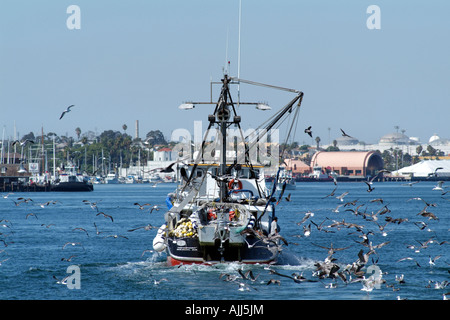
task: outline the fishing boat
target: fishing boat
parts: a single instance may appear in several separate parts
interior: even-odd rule
[[[296,181],[303,182],[327,182],[332,181],[336,178],[336,174],[333,172],[329,174],[327,174],[325,169],[319,166],[314,166],[313,168],[313,172],[309,174],[296,177]]]
[[[281,166],[277,184],[277,189],[280,190],[294,190],[296,189],[296,185],[295,180],[292,175],[292,171],[286,169],[282,167]]]
[[[214,112],[207,117],[209,125],[200,147],[191,158],[179,160],[177,167],[180,182],[176,190],[168,195],[166,201],[168,209],[164,216],[165,220],[153,240],[153,248],[159,252],[166,252],[168,265],[204,263],[238,262],[251,264],[260,263],[276,263],[283,244],[288,245],[280,233],[275,212],[276,204],[276,181],[270,189],[266,185],[264,177],[264,169],[271,164],[259,162],[251,156],[263,137],[259,134],[270,132],[289,114],[294,114],[292,121],[296,120],[303,95],[301,91],[266,85],[225,75],[221,81],[222,86],[218,102],[194,102],[185,104],[183,110],[202,103],[215,105]],[[237,113],[238,108],[231,98],[230,85],[244,83],[287,90],[296,94],[295,98],[279,111],[256,134],[244,136],[241,127],[241,118]],[[238,148],[239,143],[228,137],[230,127],[237,127],[242,140],[242,148]],[[210,132],[216,132],[214,143],[206,140]],[[239,101],[239,105],[257,103]],[[276,155],[276,166],[279,167],[279,159]],[[234,142],[234,148],[229,148]]]
[[[89,191],[93,191],[93,185],[88,181],[87,177],[85,177],[81,174],[77,172],[77,167],[73,165],[69,164],[63,172],[59,173],[59,175],[55,181],[51,186],[51,191],[66,192]]]

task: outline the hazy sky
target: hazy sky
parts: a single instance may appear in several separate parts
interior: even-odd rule
[[[13,136],[14,120],[20,136],[30,132],[40,134],[42,126],[46,132],[75,136],[75,127],[100,133],[109,129],[121,131],[123,123],[128,126],[127,133],[134,135],[135,120],[139,120],[141,138],[150,130],[160,129],[168,138],[174,129],[183,128],[193,131],[193,120],[206,120],[211,110],[202,105],[190,111],[180,111],[177,106],[188,100],[210,100],[210,80],[220,81],[227,58],[230,62],[230,75],[237,76],[239,0],[134,0],[130,1],[70,0],[0,0],[0,124],[6,136]],[[384,134],[404,129],[406,134],[426,142],[433,133],[450,139],[450,1],[394,1],[242,0],[241,63],[241,78],[301,90],[305,94],[295,140],[301,143],[313,143],[302,130],[311,124],[314,136],[320,136],[324,144],[340,136],[339,128],[367,143],[377,142]],[[265,101],[274,109],[284,106],[294,96],[286,92],[241,85],[241,101]],[[241,107],[244,125],[255,128],[268,114],[250,107]],[[369,29],[366,22],[373,14],[365,12],[371,4],[380,7],[380,29]],[[66,22],[76,22],[66,8],[76,4],[80,9],[80,29],[69,29]],[[76,106],[60,121],[60,113],[71,103]],[[216,101],[219,87],[215,85],[212,98]]]

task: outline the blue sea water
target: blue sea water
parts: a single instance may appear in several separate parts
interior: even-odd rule
[[[16,193],[0,200],[0,299],[7,300],[101,300],[244,300],[394,300],[398,298],[413,300],[442,300],[444,294],[450,291],[450,286],[437,290],[434,285],[450,280],[450,236],[450,195],[434,190],[435,182],[421,182],[410,187],[398,182],[375,182],[373,191],[368,194],[366,185],[361,182],[340,182],[334,196],[323,198],[335,188],[334,183],[297,183],[297,189],[286,191],[285,196],[291,192],[291,202],[281,201],[276,210],[282,234],[289,243],[281,252],[279,264],[269,267],[279,273],[286,275],[297,273],[315,282],[296,283],[288,278],[272,274],[267,266],[232,263],[213,265],[186,265],[175,267],[167,266],[165,253],[150,252],[156,229],[128,231],[149,224],[158,227],[164,222],[165,196],[176,188],[174,184],[160,184],[155,188],[148,184],[122,185],[96,185],[94,192],[50,193]],[[359,251],[368,252],[355,228],[323,228],[335,233],[319,231],[311,222],[329,227],[334,221],[350,222],[363,225],[363,232],[373,231],[368,237],[374,246],[384,242],[390,242],[375,251],[364,269],[371,276],[370,265],[381,271],[383,283],[369,292],[363,291],[361,282],[344,282],[340,279],[321,279],[313,275],[316,270],[315,264],[328,256],[327,250],[317,246],[340,248],[349,247],[332,255],[341,269],[357,260]],[[409,219],[399,224],[391,222],[385,226],[386,235],[382,235],[376,223],[355,215],[345,209],[354,209],[361,204],[359,211],[368,213],[377,212],[386,204],[390,212],[378,216],[377,224],[384,225],[386,217]],[[55,281],[74,274],[66,272],[69,266],[78,266],[80,287],[72,289]],[[430,220],[417,214],[425,207],[425,201],[434,205],[427,208],[440,219]],[[237,269],[250,270],[257,276],[256,281],[243,280]],[[149,203],[160,206],[160,211],[140,210],[135,203]],[[409,245],[419,246],[432,238],[432,243],[416,252]],[[303,227],[311,224],[311,234],[307,238],[303,234]],[[308,211],[314,214],[301,225],[297,225]],[[332,211],[338,206],[355,200],[355,205],[340,206],[338,213]],[[236,277],[235,281],[225,281],[224,273]],[[96,202],[98,211],[82,201]],[[422,230],[414,223],[425,222],[428,226]],[[335,197],[347,191],[343,203]],[[19,197],[33,199],[16,205]],[[41,204],[51,200],[58,201],[41,208]],[[280,280],[279,284],[267,284],[270,279]],[[369,201],[381,197],[384,204]],[[395,280],[404,275],[404,284]],[[429,260],[436,257],[435,264],[430,266]],[[415,259],[398,261],[406,256]],[[113,220],[97,212],[111,216]]]

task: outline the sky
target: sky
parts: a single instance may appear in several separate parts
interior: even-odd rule
[[[19,138],[30,132],[40,136],[41,131],[76,137],[75,130],[78,126],[82,133],[92,131],[99,134],[106,130],[123,131],[122,126],[127,124],[127,134],[135,135],[135,122],[139,119],[139,135],[142,139],[150,130],[161,130],[169,140],[173,130],[183,128],[193,132],[194,122],[202,120],[205,129],[211,106],[198,106],[192,110],[179,110],[178,106],[185,101],[210,101],[210,81],[220,81],[225,68],[229,75],[245,79],[299,90],[305,92],[294,140],[302,144],[315,144],[303,131],[307,126],[312,126],[313,135],[326,144],[340,136],[340,128],[361,141],[374,144],[385,134],[403,130],[407,136],[419,138],[423,144],[435,133],[444,138],[450,138],[450,2],[445,0],[422,1],[406,0],[389,1],[375,0],[330,1],[322,0],[241,0],[241,50],[239,71],[239,0],[134,0],[130,1],[76,0],[0,0],[0,125],[4,136],[13,138],[15,126]],[[294,97],[292,93],[242,84],[240,90],[241,101],[264,101],[277,111]],[[259,111],[251,106],[242,106],[240,111],[244,127],[255,128],[269,116],[269,111]],[[62,110],[73,104],[72,111],[59,120]],[[213,85],[213,101],[217,100],[220,86]],[[378,5],[379,15],[367,10],[370,5]],[[68,10],[71,5],[77,5],[80,13]],[[368,28],[370,24],[379,23],[378,29]],[[72,28],[77,21],[80,28]]]

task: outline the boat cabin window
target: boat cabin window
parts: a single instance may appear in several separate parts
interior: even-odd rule
[[[232,177],[237,176],[237,178],[248,179],[254,178],[258,179],[259,178],[260,170],[258,169],[245,168],[242,168],[239,170],[232,169],[231,172]],[[219,174],[219,168],[211,168],[210,170],[212,175],[214,176],[218,176]],[[198,176],[198,174],[197,175],[198,178],[202,175]]]
[[[236,170],[233,169],[232,171],[232,175],[235,175],[237,171],[237,177],[239,178],[246,179],[258,179],[259,177],[259,169],[253,169],[253,170],[250,168],[241,168],[240,170],[236,171]]]
[[[241,176],[242,174],[244,178],[249,178],[258,179],[259,177],[259,169],[243,168],[241,171]]]

